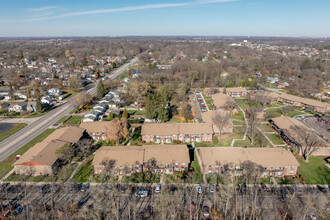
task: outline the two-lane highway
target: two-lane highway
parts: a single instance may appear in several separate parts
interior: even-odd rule
[[[24,128],[1,142],[0,143],[0,161],[5,159],[20,148],[33,139],[45,130],[51,126],[64,116],[69,114],[69,113],[74,107],[75,96],[70,98],[67,102],[48,113],[32,123],[28,125]],[[109,78],[113,79],[123,72],[130,66],[137,62],[139,58],[135,57],[130,62],[123,65],[109,74]],[[87,92],[91,94],[95,93],[96,89],[96,82]]]

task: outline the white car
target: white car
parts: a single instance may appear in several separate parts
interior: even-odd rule
[[[161,184],[157,184],[155,188],[155,192],[158,193],[160,193],[161,189]]]
[[[141,198],[149,196],[148,195],[148,191],[142,190],[139,191],[135,193],[136,196]]]

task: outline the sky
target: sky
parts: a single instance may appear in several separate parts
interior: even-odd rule
[[[26,0],[0,0],[0,37],[33,37],[64,36],[271,36],[294,37],[330,37],[330,0],[115,0]]]

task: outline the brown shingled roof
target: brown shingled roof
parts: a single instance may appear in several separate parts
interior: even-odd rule
[[[234,101],[231,97],[225,94],[221,93],[218,93],[211,96],[211,97],[213,101],[213,103],[217,108],[221,108],[225,106],[225,104],[229,101]]]
[[[86,132],[89,133],[106,133],[108,124],[111,122],[107,121],[97,121],[95,122],[84,122],[80,124],[80,128],[86,129]]]
[[[299,166],[299,164],[291,152],[282,148],[250,148],[228,147],[215,147],[211,148],[200,148],[200,155],[203,165],[206,166],[219,164],[220,165],[231,164],[235,166],[239,165],[245,161],[250,161],[260,165],[264,167],[272,167],[295,166]]]
[[[95,153],[94,159],[92,164],[97,165],[101,164],[105,160],[114,160],[116,161],[115,165],[119,166],[132,165],[137,161],[142,164],[143,162],[147,162],[150,158],[155,158],[158,164],[171,164],[176,162],[181,163],[190,163],[189,152],[187,146],[183,145],[145,145],[143,146],[104,146],[97,150]]]
[[[141,134],[144,135],[166,135],[168,136],[178,134],[202,134],[213,133],[212,125],[207,123],[146,123],[142,125],[142,129]]]
[[[21,156],[21,158],[14,163],[13,166],[26,163],[28,162],[32,162],[45,165],[52,165],[58,158],[56,154],[56,150],[63,146],[66,143],[75,143],[79,141],[85,131],[86,130],[81,128],[75,127],[67,127],[56,130],[41,142],[37,144],[31,148]]]

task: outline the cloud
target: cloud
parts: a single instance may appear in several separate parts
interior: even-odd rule
[[[35,12],[43,11],[53,9],[59,7],[57,6],[44,6],[46,7],[34,8],[29,8],[28,11]]]
[[[197,5],[202,5],[218,3],[231,2],[238,1],[240,0],[197,0],[195,1],[191,1],[179,3],[171,3],[155,4],[151,4],[136,6],[129,6],[118,8],[104,9],[85,11],[76,12],[72,12],[55,16],[49,17],[44,17],[43,20],[59,18],[70,17],[86,15],[99,14],[109,13],[120,12],[135,11],[153,9],[168,8],[181,7]]]

